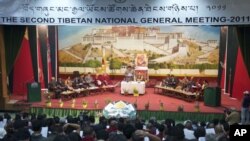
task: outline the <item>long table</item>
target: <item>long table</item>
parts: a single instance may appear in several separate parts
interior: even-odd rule
[[[185,100],[190,102],[195,101],[198,94],[194,93],[181,90],[172,88],[170,87],[165,87],[158,85],[157,84],[154,88],[154,93],[162,94],[165,95],[178,98]]]
[[[107,85],[109,86],[97,87],[90,87],[85,89],[83,88],[76,89],[64,91],[60,93],[60,95],[63,101],[64,100],[69,99],[76,98],[80,96],[86,96],[91,95],[97,93],[102,93],[108,90],[112,92],[114,92],[116,86],[114,85]]]
[[[145,94],[145,82],[143,81],[138,82],[140,81],[132,81],[126,82],[128,81],[122,81],[121,84],[121,94],[133,94],[134,92],[134,90],[138,90],[138,93],[141,94]]]

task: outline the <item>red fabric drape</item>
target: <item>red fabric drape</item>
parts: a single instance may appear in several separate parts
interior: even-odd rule
[[[24,36],[22,43],[21,48],[14,65],[13,80],[13,94],[16,95],[26,95],[27,93],[27,83],[33,82],[34,81],[32,64],[31,57],[29,41]]]
[[[234,82],[232,94],[232,97],[239,99],[242,99],[243,95],[243,92],[246,90],[250,90],[250,80],[247,70],[246,65],[244,63],[242,55],[240,48],[238,48],[238,53],[237,57],[235,73],[234,78]]]

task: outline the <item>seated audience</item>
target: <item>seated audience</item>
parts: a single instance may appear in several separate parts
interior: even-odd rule
[[[32,128],[33,132],[31,136],[31,141],[46,141],[46,138],[42,136],[41,131],[42,127],[42,123],[41,120],[37,120],[39,119],[32,121]]]
[[[69,115],[66,119],[57,117],[51,118],[47,118],[45,114],[35,116],[34,114],[28,116],[32,116],[32,120],[27,117],[27,113],[17,113],[13,119],[11,116],[6,124],[5,128],[0,128],[0,140],[8,141],[15,140],[22,140],[41,141],[45,140],[56,141],[102,141],[145,141],[143,140],[158,141],[162,140],[165,141],[173,141],[171,140],[180,141],[188,140],[211,141],[229,141],[229,124],[225,120],[221,120],[215,119],[208,123],[207,127],[205,127],[204,122],[187,121],[183,123],[185,124],[179,123],[175,125],[175,121],[171,119],[166,119],[164,123],[160,124],[156,118],[152,118],[148,120],[148,124],[147,129],[143,129],[143,126],[145,126],[145,120],[143,123],[140,118],[133,120],[121,118],[109,118],[109,126],[106,126],[106,120],[104,117],[100,117],[99,123],[95,124],[94,116],[90,116],[86,114],[85,116],[80,118]],[[42,127],[48,127],[47,137],[46,137],[46,132],[41,133]],[[28,121],[30,123],[28,126]],[[158,131],[156,129],[157,127]]]

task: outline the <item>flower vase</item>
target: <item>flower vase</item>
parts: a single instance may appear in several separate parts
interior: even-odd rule
[[[146,110],[150,109],[149,108],[149,102],[144,105],[145,109]]]
[[[51,107],[52,106],[51,102],[47,102],[46,105],[47,107]]]
[[[195,112],[200,112],[200,108],[198,100],[197,102],[196,100],[194,108]]]
[[[163,111],[164,110],[164,106],[162,105],[160,105],[160,111]]]
[[[64,103],[62,102],[58,105],[61,107],[63,107]]]
[[[200,108],[199,107],[195,107],[195,112],[200,112]]]
[[[82,105],[84,109],[87,108],[88,104],[87,103],[83,103],[83,105]]]
[[[98,102],[97,104],[96,102],[94,106],[95,108],[96,110],[99,106]]]
[[[134,93],[134,97],[138,97],[139,95],[139,93]]]

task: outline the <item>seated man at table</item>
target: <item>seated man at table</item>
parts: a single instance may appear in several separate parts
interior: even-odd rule
[[[57,85],[57,87],[63,91],[69,90],[68,89],[63,80],[64,79],[58,78]]]
[[[76,76],[74,79],[73,77],[72,86],[75,90],[76,89],[81,88],[80,83],[81,85],[81,77],[80,76]]]
[[[171,87],[175,89],[179,83],[179,82],[178,78],[173,75],[171,75],[170,80],[169,84],[168,82],[169,87]]]
[[[126,71],[125,72],[125,81],[133,81],[134,79],[134,71],[131,66],[128,66]]]
[[[94,78],[92,77],[90,72],[88,72],[88,73],[85,77],[84,79],[88,86],[91,87],[96,87]]]
[[[191,77],[187,84],[186,88],[183,90],[190,92],[194,91],[193,90],[193,87],[197,86],[196,85],[196,84],[193,77]]]
[[[110,78],[108,74],[105,72],[102,74],[97,76],[99,77],[97,79],[101,81],[102,85],[106,86],[111,85],[113,85],[113,83]]]
[[[58,81],[55,80],[55,77],[52,77],[51,80],[48,85],[48,89],[50,92],[54,92],[55,94],[55,98],[60,98],[60,96],[61,92],[65,90],[66,87],[63,87],[63,84],[62,86],[60,80]],[[64,84],[63,81],[62,83]]]
[[[170,80],[171,80],[170,75],[169,73],[167,76],[167,77],[162,80],[162,86],[169,86]]]
[[[114,84],[111,80],[109,76],[105,71],[103,74],[99,75],[98,74],[97,81],[100,81],[101,83],[101,87],[105,88],[104,89],[104,90],[108,90],[107,89],[113,92],[114,91],[116,86],[118,85],[116,84]]]

